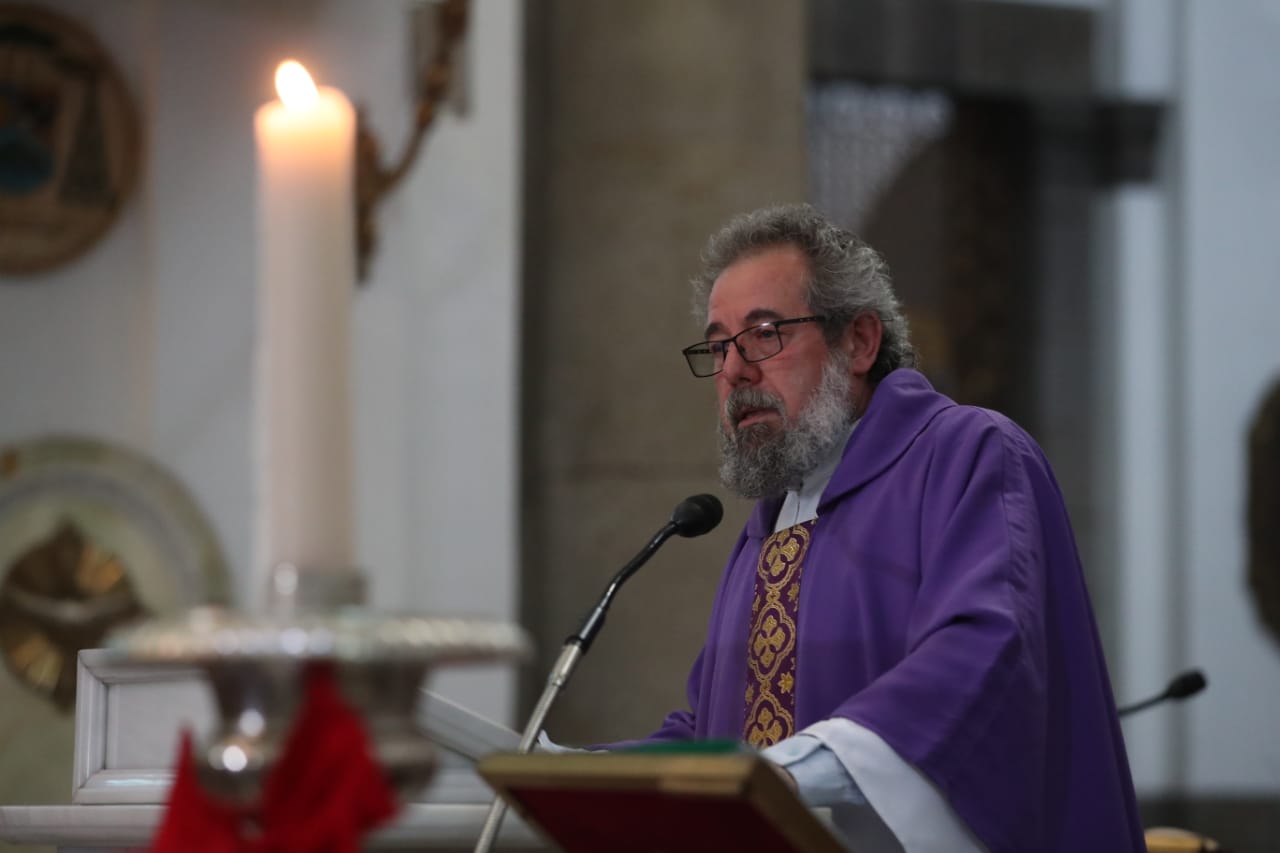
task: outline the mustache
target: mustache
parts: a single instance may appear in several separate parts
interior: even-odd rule
[[[751,410],[773,410],[780,414],[784,412],[783,402],[780,397],[757,388],[744,387],[735,389],[726,397],[723,407],[723,412],[729,424],[736,424],[744,412]]]

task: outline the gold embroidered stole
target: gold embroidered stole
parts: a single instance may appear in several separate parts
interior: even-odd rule
[[[804,557],[809,547],[814,521],[808,521],[777,532],[764,541],[758,562],[747,655],[745,742],[758,748],[770,746],[794,733],[796,649],[800,586]]]

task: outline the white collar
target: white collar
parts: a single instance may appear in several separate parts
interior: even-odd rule
[[[775,522],[774,532],[818,518],[817,510],[821,497],[840,462],[849,439],[858,424],[856,420],[848,429],[844,439],[836,443],[824,459],[808,474],[804,477],[798,489],[788,490]]]

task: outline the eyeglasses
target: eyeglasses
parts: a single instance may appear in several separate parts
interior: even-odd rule
[[[779,329],[784,325],[825,321],[825,316],[817,315],[762,323],[745,329],[727,339],[705,341],[686,347],[682,351],[694,376],[701,378],[713,376],[722,371],[730,345],[735,346],[744,362],[758,362],[769,359],[781,352],[785,341]]]

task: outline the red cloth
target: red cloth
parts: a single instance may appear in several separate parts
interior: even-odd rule
[[[372,754],[360,717],[344,702],[335,685],[331,668],[317,665],[308,674],[306,699],[278,761],[265,780],[261,804],[258,808],[239,809],[212,799],[196,780],[190,734],[182,735],[176,776],[164,818],[149,850],[155,853],[360,853],[359,838],[392,816],[398,808],[394,793]]]

